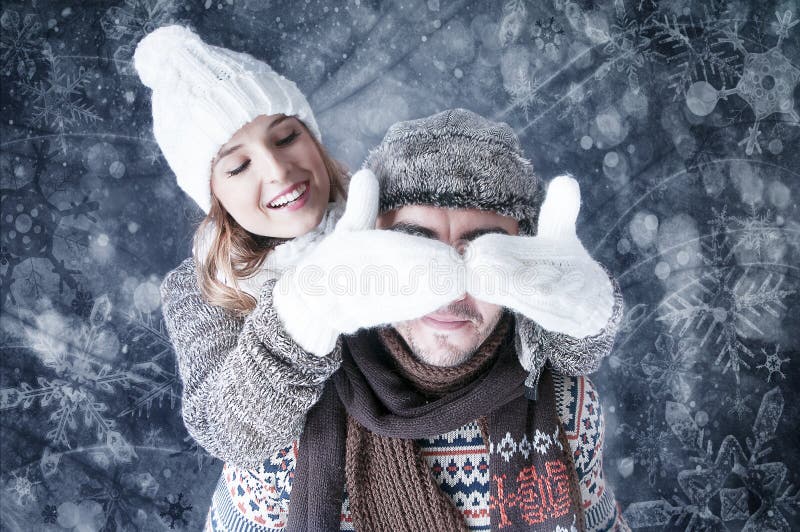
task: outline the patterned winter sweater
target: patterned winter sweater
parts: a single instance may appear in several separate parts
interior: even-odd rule
[[[220,530],[258,530],[281,529],[291,490],[297,438],[302,431],[306,413],[319,399],[325,382],[341,364],[341,343],[326,358],[307,354],[285,333],[271,303],[275,280],[266,281],[259,295],[257,307],[243,319],[220,307],[206,303],[199,290],[192,256],[168,273],[161,285],[162,308],[167,328],[178,358],[178,364],[184,387],[182,406],[183,420],[191,436],[209,452],[226,462],[209,516],[219,515],[224,504],[239,511],[225,515],[242,517],[241,527],[219,526]],[[585,512],[590,530],[605,530],[614,526],[627,528],[622,521],[611,490],[604,485],[602,473],[602,413],[590,380],[563,376],[559,394],[560,413],[565,429],[570,430],[570,440],[581,480]],[[429,441],[420,441],[437,479],[465,512],[471,526],[478,530],[488,518],[488,485],[479,481],[489,473],[479,465],[488,459],[483,442],[473,426],[469,425]],[[346,530],[350,519],[344,499],[342,526]],[[250,499],[233,500],[232,495],[251,495]],[[608,338],[598,338],[598,342],[608,343]],[[445,486],[448,477],[454,484]]]
[[[630,531],[622,517],[611,487],[604,482],[602,455],[605,427],[601,403],[592,382],[587,377],[572,377],[553,373],[558,413],[566,432],[579,480],[586,531]],[[205,527],[206,532],[256,531],[261,532],[283,530],[287,520],[298,447],[296,441],[271,457],[257,468],[245,469],[226,463],[213,496]],[[417,440],[434,478],[462,512],[471,531],[490,530],[489,514],[490,494],[490,464],[496,453],[493,449],[487,450],[477,422],[472,422],[458,429],[434,438]],[[506,453],[510,443],[514,452],[546,452],[549,446],[560,445],[557,435],[537,433],[527,442],[502,442],[498,447]],[[341,530],[353,530],[346,489],[341,512]]]

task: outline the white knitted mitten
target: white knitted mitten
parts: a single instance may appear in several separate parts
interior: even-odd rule
[[[249,294],[258,300],[262,288],[267,280],[279,278],[283,272],[295,265],[329,234],[333,232],[336,222],[343,215],[344,207],[344,201],[327,204],[326,211],[318,226],[305,234],[294,238],[277,246],[269,253],[259,269],[250,277],[237,280],[239,289]]]
[[[390,231],[373,229],[377,212],[377,181],[370,170],[361,170],[351,180],[347,207],[335,230],[299,261],[297,265],[283,273],[273,291],[274,306],[286,330],[304,350],[322,356],[331,351],[339,333],[354,333],[357,329],[412,319],[429,313],[464,295],[464,262],[454,249],[441,241]]]
[[[478,299],[510,308],[539,323],[543,328],[575,337],[584,337],[599,333],[611,316],[614,300],[613,288],[607,273],[589,254],[576,235],[575,223],[580,207],[580,190],[577,181],[568,176],[558,176],[551,181],[540,212],[537,235],[532,237],[497,234],[486,234],[471,242],[467,251],[467,291]]]

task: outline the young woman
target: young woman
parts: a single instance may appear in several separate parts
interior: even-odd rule
[[[282,489],[291,473],[307,411],[319,400],[325,383],[341,364],[341,340],[315,343],[316,349],[305,350],[284,329],[274,307],[272,291],[281,272],[333,231],[343,217],[374,220],[370,199],[344,205],[347,176],[342,167],[327,155],[309,104],[294,83],[275,73],[269,66],[251,56],[209,45],[187,28],[169,25],[150,34],[138,45],[134,60],[142,81],[152,89],[153,128],[155,136],[182,189],[207,213],[195,232],[193,254],[166,275],[161,287],[163,316],[176,353],[183,385],[182,414],[187,431],[205,450],[226,462],[209,514],[209,527],[259,530],[265,525],[281,529],[288,511],[289,493]],[[599,346],[597,360],[606,355],[616,330],[610,329],[583,347]],[[369,195],[370,185],[366,176],[361,187],[357,193]],[[391,249],[382,252],[414,255],[414,250]],[[587,361],[586,371],[595,369],[596,360]],[[375,308],[373,319],[381,322],[380,308]]]

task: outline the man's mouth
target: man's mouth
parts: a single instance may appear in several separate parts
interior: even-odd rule
[[[283,192],[268,204],[269,209],[284,209],[293,210],[304,205],[308,196],[309,185],[309,181],[305,181],[292,186],[289,190]]]
[[[441,330],[453,330],[461,328],[469,324],[472,320],[466,319],[462,316],[452,314],[436,313],[432,313],[423,317],[421,321],[430,327]]]

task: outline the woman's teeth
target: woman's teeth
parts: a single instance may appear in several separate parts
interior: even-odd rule
[[[279,197],[273,202],[269,204],[269,207],[274,208],[278,208],[283,207],[291,203],[299,198],[305,192],[307,188],[307,184],[303,184],[298,187],[292,191]]]

